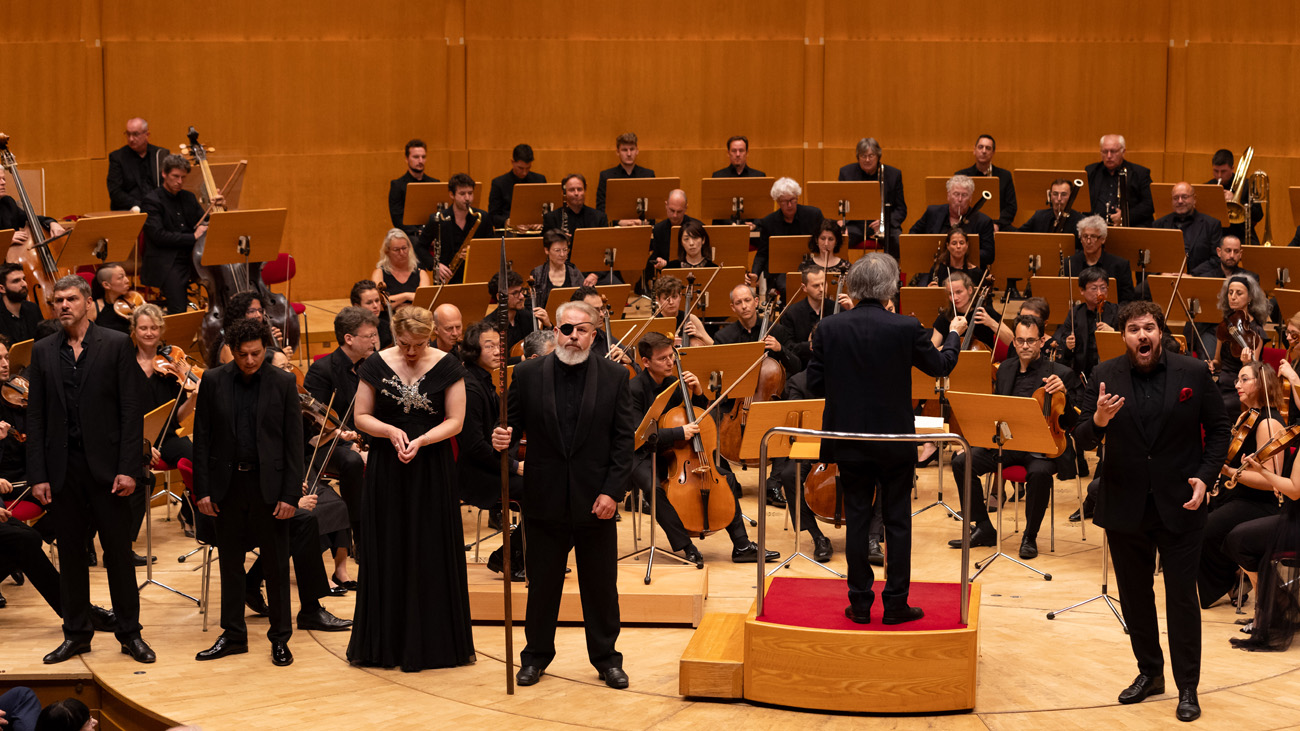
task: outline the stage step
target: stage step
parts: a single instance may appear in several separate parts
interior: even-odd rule
[[[708,593],[708,568],[698,569],[693,566],[676,566],[667,562],[655,564],[651,585],[644,584],[645,568],[637,563],[619,564],[618,590],[621,621],[626,624],[683,625],[698,626],[703,616],[703,602]],[[476,621],[504,621],[502,576],[488,570],[485,564],[468,562],[468,576],[471,616]],[[559,618],[563,622],[581,622],[582,618],[577,569],[566,577]],[[514,622],[522,622],[526,614],[527,589],[525,583],[514,583],[512,587],[512,613]]]
[[[679,692],[682,696],[727,699],[743,699],[745,614],[713,612],[705,615],[693,635],[680,661]]]

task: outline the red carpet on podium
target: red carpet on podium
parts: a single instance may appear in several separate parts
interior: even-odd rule
[[[846,580],[779,577],[771,581],[764,601],[764,614],[758,617],[759,621],[783,625],[819,629],[881,631],[926,631],[963,629],[959,609],[960,583],[911,582],[909,605],[921,607],[925,612],[923,619],[898,625],[883,625],[883,607],[880,597],[885,582],[877,581],[874,586],[876,601],[871,609],[871,624],[856,624],[844,616],[844,609],[848,605]]]

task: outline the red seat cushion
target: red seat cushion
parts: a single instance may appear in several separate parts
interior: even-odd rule
[[[305,312],[305,304],[297,302],[295,302],[290,304],[296,315],[303,315]]]
[[[13,502],[6,506],[8,510],[12,513],[14,519],[25,522],[41,516],[44,512],[38,505],[26,500]]]
[[[1010,466],[1003,469],[1002,475],[1004,480],[1009,482],[1022,483],[1027,482],[1027,470],[1022,466]]]

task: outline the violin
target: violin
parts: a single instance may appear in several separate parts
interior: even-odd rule
[[[1032,396],[1040,405],[1049,430],[1055,444],[1054,452],[1045,454],[1046,458],[1054,459],[1062,455],[1067,447],[1067,433],[1061,425],[1060,420],[1066,409],[1067,395],[1064,390],[1052,394],[1048,394],[1045,386],[1037,389]]]
[[[116,314],[124,318],[130,318],[136,310],[145,303],[143,295],[135,290],[130,290],[113,301],[112,306]]]
[[[298,390],[299,400],[303,415],[311,417],[321,429],[322,434],[338,430],[342,427],[342,421],[333,409],[312,397],[299,383]]]
[[[1262,447],[1250,456],[1258,462],[1264,462],[1274,457],[1288,448],[1300,435],[1300,424],[1294,424],[1278,432]],[[1228,489],[1233,489],[1245,467],[1237,467],[1230,475],[1226,475],[1227,466],[1221,474],[1229,477],[1222,485]],[[1281,495],[1279,494],[1279,503],[1281,503]],[[1216,481],[1216,489],[1218,485]]]
[[[179,347],[168,345],[162,345],[153,361],[154,369],[173,377],[184,384],[198,384],[204,372],[204,368],[191,364],[188,357]]]
[[[1253,354],[1262,344],[1262,339],[1256,331],[1250,327],[1251,317],[1244,311],[1234,311],[1217,326],[1216,335],[1220,342],[1226,342],[1233,357],[1240,358],[1243,350],[1248,348]]]
[[[4,400],[14,406],[21,408],[26,408],[28,404],[29,383],[27,379],[21,376],[14,376],[3,383],[0,387],[0,395],[2,395]]]
[[[765,350],[760,360],[757,385],[752,396],[737,399],[730,412],[724,415],[719,426],[721,437],[720,449],[722,456],[734,463],[757,465],[757,460],[740,460],[740,448],[750,406],[754,401],[762,402],[769,401],[778,396],[784,391],[786,377],[784,366],[777,360],[769,356]],[[776,289],[768,291],[761,318],[759,341],[767,337],[779,316],[773,318],[780,296]]]
[[[725,528],[735,517],[736,501],[727,482],[715,468],[716,450],[703,446],[717,443],[716,428],[711,418],[698,419],[699,433],[689,439],[674,443],[665,486],[666,495],[679,516],[686,531],[700,537]],[[659,429],[671,429],[697,421],[689,387],[684,380],[680,359],[674,349],[674,356],[682,404],[669,410],[661,417]]]
[[[1259,410],[1252,408],[1240,414],[1234,426],[1224,464],[1221,468],[1219,477],[1209,491],[1210,496],[1217,495],[1221,485],[1227,486],[1223,478],[1227,478],[1235,485],[1236,477],[1240,472],[1239,468],[1234,469],[1228,466],[1234,459],[1239,452],[1245,441],[1253,431],[1260,415]]]
[[[837,528],[844,525],[846,519],[843,493],[838,476],[838,468],[836,464],[818,463],[804,481],[804,499],[815,516],[824,521],[831,523]]]

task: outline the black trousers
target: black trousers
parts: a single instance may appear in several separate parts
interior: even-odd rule
[[[1003,451],[1003,467],[1024,466],[1027,472],[1026,523],[1023,536],[1027,538],[1036,538],[1050,501],[1053,479],[1056,470],[1054,461],[1025,452],[1013,451]],[[978,447],[972,447],[972,492],[978,494],[975,479],[997,470],[997,451]],[[992,528],[986,502],[982,499],[967,507],[962,489],[958,486],[956,490],[961,497],[964,514],[979,527]],[[964,477],[966,454],[955,455],[951,463],[955,484],[960,486]],[[1000,495],[993,499],[1000,501]]]
[[[902,445],[903,449],[883,448],[877,452],[878,456],[866,461],[840,461],[839,468],[847,515],[846,554],[848,565],[849,598],[851,605],[861,612],[869,610],[874,601],[874,573],[869,560],[870,526],[877,499],[881,505],[885,539],[889,547],[889,565],[882,597],[886,611],[906,608],[910,589],[911,544],[911,516],[910,493],[915,467],[915,455],[911,445]]]
[[[340,443],[331,456],[326,466],[326,471],[337,475],[339,480],[339,492],[347,507],[353,543],[359,544],[360,540],[362,499],[365,463],[360,454],[351,449],[346,443]],[[324,460],[329,441],[322,445],[311,468],[316,471]]]
[[[0,524],[0,578],[20,570],[57,614],[61,614],[60,576],[45,553],[40,535],[35,529],[21,522],[12,519]]]
[[[1202,529],[1184,533],[1173,532],[1163,525],[1152,498],[1148,497],[1141,529],[1137,533],[1107,532],[1124,619],[1129,628],[1131,645],[1141,674],[1159,676],[1163,674],[1164,660],[1160,644],[1154,593],[1155,551],[1160,553],[1165,587],[1168,636],[1174,681],[1179,689],[1195,689],[1199,683],[1201,646],[1201,620],[1196,581],[1203,536]]]
[[[1229,592],[1236,584],[1237,561],[1225,550],[1225,542],[1232,530],[1248,522],[1277,515],[1279,511],[1271,493],[1266,501],[1261,500],[1228,498],[1213,508],[1207,518],[1197,580],[1198,590],[1202,607],[1207,607]],[[1249,490],[1256,493],[1251,487],[1239,486],[1235,490]]]
[[[1258,572],[1265,561],[1266,554],[1274,544],[1275,537],[1285,524],[1285,519],[1280,514],[1256,519],[1238,525],[1231,530],[1223,541],[1223,551],[1235,564],[1250,572]]]
[[[796,483],[806,481],[815,464],[810,462],[785,458],[778,458],[772,461],[771,472],[768,481],[769,487],[780,486],[786,499],[787,509],[793,523],[796,508],[795,501]],[[812,537],[820,537],[824,535],[820,529],[815,515],[805,500],[801,499],[798,506],[800,530],[808,532]]]
[[[129,498],[111,494],[112,484],[94,481],[83,452],[78,449],[68,449],[66,481],[49,506],[55,520],[60,569],[63,627],[65,639],[78,642],[89,642],[95,633],[90,618],[89,574],[86,551],[87,537],[93,528],[98,531],[103,549],[103,564],[106,569],[112,603],[118,622],[115,634],[121,642],[140,636],[139,599],[131,553]]]
[[[187,293],[188,286],[193,273],[190,258],[188,254],[183,258],[179,257],[171,263],[159,287],[165,303],[166,314],[177,314],[187,311],[189,303]]]
[[[657,495],[655,499],[656,521],[662,529],[673,551],[680,551],[692,544],[692,534],[686,530],[678,514],[667,496],[662,484],[665,475],[661,471],[658,477],[661,483],[657,488]],[[642,458],[638,454],[638,460],[634,466],[632,477],[632,482],[638,491],[648,502],[651,498],[650,491],[652,476],[651,466],[648,458]],[[732,541],[735,548],[746,548],[751,542],[746,531],[738,500],[735,498],[736,506],[733,518],[725,529]]]
[[[259,548],[261,557],[269,568],[266,578],[270,625],[267,635],[272,642],[287,642],[292,633],[289,587],[289,528],[287,520],[276,520],[273,515],[275,505],[266,503],[261,495],[258,471],[235,472],[228,493],[217,507],[216,526],[221,585],[221,624],[224,636],[237,643],[247,643],[247,628],[244,615],[246,580],[244,565],[246,552],[253,547]]]
[[[520,656],[521,665],[531,665],[545,669],[556,654],[554,639],[565,578],[567,559],[570,549],[575,553],[589,662],[599,670],[622,666],[622,655],[614,648],[620,629],[620,619],[617,584],[617,527],[612,519],[574,526],[564,521],[548,521],[526,516],[525,525],[527,548],[525,559],[529,583],[525,624],[526,646]]]
[[[318,521],[310,511],[299,508],[288,521],[275,521],[288,523],[288,546],[293,568],[297,581],[300,609],[316,609],[319,605],[319,599],[329,593],[328,580],[323,563]],[[259,556],[247,570],[245,579],[247,592],[259,591],[265,578],[263,566],[263,554]]]

